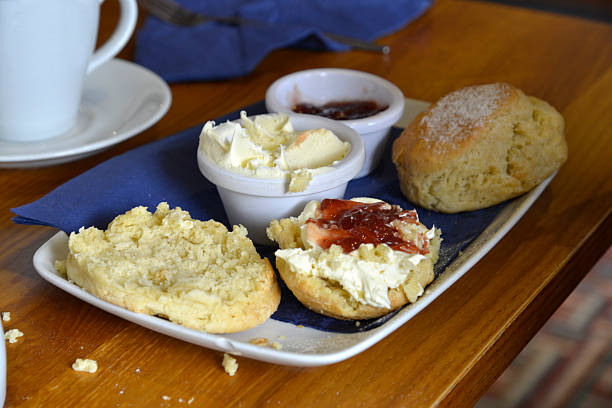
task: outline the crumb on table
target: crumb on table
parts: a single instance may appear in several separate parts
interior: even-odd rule
[[[236,359],[224,352],[222,365],[227,374],[231,375],[229,376],[234,376],[238,368],[238,364]]]
[[[20,330],[16,329],[12,329],[5,332],[4,337],[6,341],[7,339],[9,343],[13,343],[17,342],[17,338],[23,336],[24,334]]]
[[[11,320],[11,313],[9,312],[2,312],[2,321],[7,322]]]
[[[95,360],[89,359],[85,359],[77,358],[75,362],[72,364],[72,368],[74,371],[83,372],[94,373],[97,371],[98,367],[97,363]]]

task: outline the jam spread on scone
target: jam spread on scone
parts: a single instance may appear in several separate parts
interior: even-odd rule
[[[311,218],[306,223],[306,238],[323,249],[327,249],[333,245],[339,245],[346,254],[358,249],[361,244],[385,244],[394,250],[402,251],[409,254],[419,254],[424,255],[429,253],[429,239],[418,239],[414,241],[405,240],[396,226],[396,221],[407,223],[418,223],[418,217],[415,210],[403,210],[398,206],[382,202],[364,203],[356,201],[335,199],[324,199],[316,213],[317,218]]]

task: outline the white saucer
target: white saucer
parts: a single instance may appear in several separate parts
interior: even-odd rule
[[[86,77],[77,123],[72,129],[59,136],[41,141],[20,143],[16,142],[0,141],[0,167],[9,168],[47,166],[76,160],[100,152],[141,132],[156,123],[167,111],[171,102],[171,93],[167,84],[155,73],[134,63],[123,60],[112,59]]]

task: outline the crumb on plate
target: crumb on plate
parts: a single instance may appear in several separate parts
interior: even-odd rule
[[[250,342],[248,343],[258,346],[266,347],[269,346],[269,341],[267,338],[261,337],[259,338],[254,338],[248,341]]]
[[[54,262],[54,266],[56,270],[60,276],[65,278],[67,277],[66,266],[66,261],[64,260],[57,260]]]

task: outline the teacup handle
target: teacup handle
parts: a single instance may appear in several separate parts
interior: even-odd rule
[[[91,58],[86,72],[89,73],[108,60],[112,58],[120,52],[129,40],[136,26],[138,11],[136,0],[118,0],[120,4],[120,16],[119,21],[115,30],[109,39],[99,48],[94,53]]]

